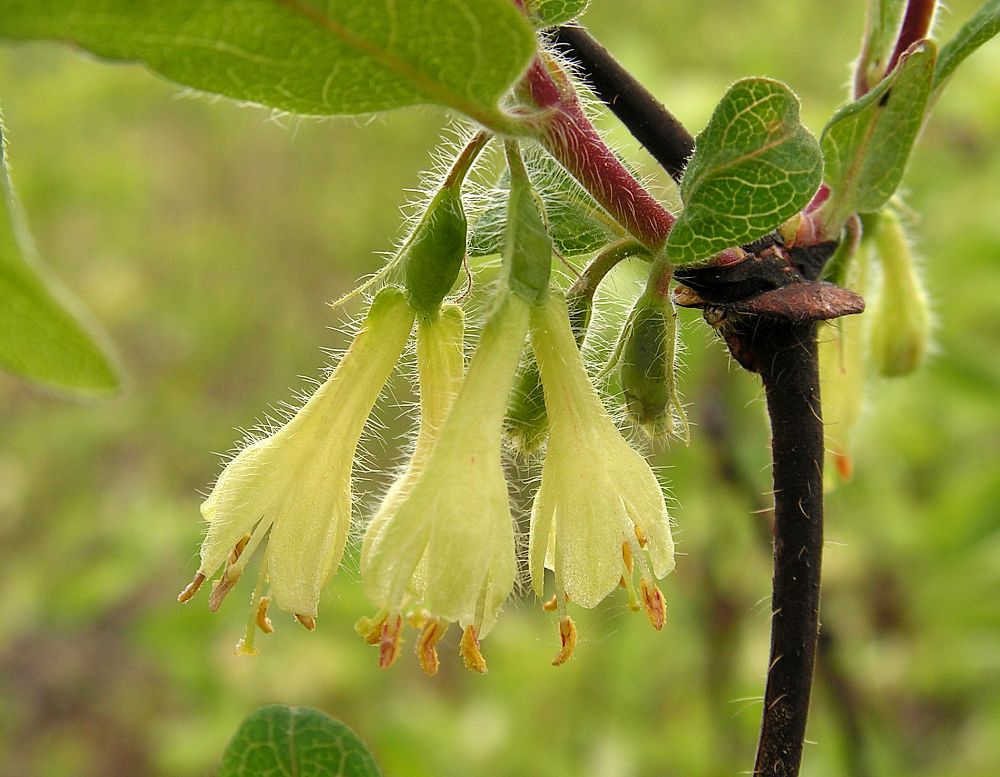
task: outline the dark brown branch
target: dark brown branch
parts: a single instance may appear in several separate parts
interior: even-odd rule
[[[802,262],[780,244],[762,244],[740,264],[688,269],[676,274],[682,284],[674,294],[680,304],[704,308],[706,317],[724,338],[733,356],[745,369],[762,375],[771,424],[774,497],[774,556],[771,645],[761,730],[754,773],[771,777],[796,777],[801,760],[817,648],[823,533],[823,477],[824,443],[820,403],[816,321],[863,311],[863,300],[848,291],[814,281],[822,271],[821,259]],[[740,289],[750,296],[740,299]]]
[[[624,124],[632,134],[667,171],[675,180],[679,181],[686,163],[694,149],[694,139],[684,126],[597,41],[583,27],[558,27],[552,40],[578,64],[592,90]]]
[[[886,70],[886,74],[891,73],[900,58],[912,44],[927,37],[930,29],[937,4],[937,0],[909,0],[901,26],[894,50]]]

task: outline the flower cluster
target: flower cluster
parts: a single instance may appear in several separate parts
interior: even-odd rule
[[[544,608],[559,611],[557,666],[570,658],[578,638],[567,604],[593,608],[619,586],[626,589],[632,609],[644,608],[655,629],[664,626],[665,603],[656,581],[674,568],[670,521],[661,487],[646,461],[620,434],[587,374],[562,293],[550,288],[548,270],[553,253],[542,214],[515,152],[508,151],[512,182],[504,256],[505,275],[467,367],[464,352],[464,313],[445,299],[453,284],[465,249],[465,225],[459,197],[439,195],[405,247],[404,287],[385,286],[376,296],[352,345],[321,387],[279,430],[241,450],[226,466],[201,509],[208,526],[197,574],[179,598],[187,602],[207,579],[215,577],[208,604],[215,611],[256,554],[261,559],[242,651],[253,652],[255,631],[270,632],[269,604],[289,613],[307,628],[314,629],[321,592],[340,564],[352,523],[351,468],[365,423],[415,327],[420,420],[412,458],[365,527],[360,556],[361,578],[375,614],[357,621],[356,631],[378,649],[378,665],[388,669],[399,657],[405,625],[419,629],[415,652],[426,674],[439,668],[437,645],[451,623],[461,628],[459,652],[469,670],[487,671],[479,642],[491,631],[518,578],[517,544],[502,456],[508,404],[529,339],[544,398],[539,439],[546,439],[541,481],[532,509],[527,563],[532,589],[544,600],[547,568],[552,571],[552,595]]]

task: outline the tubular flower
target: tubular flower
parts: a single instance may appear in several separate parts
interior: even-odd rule
[[[627,587],[634,610],[640,599],[654,628],[662,628],[665,616],[664,599],[653,578],[662,578],[674,569],[674,547],[663,493],[647,461],[623,439],[590,382],[573,336],[564,301],[554,293],[543,307],[536,310],[532,330],[532,343],[541,374],[550,429],[540,488],[532,508],[529,544],[529,569],[534,592],[543,597],[545,566],[555,571],[555,601],[546,608],[559,609],[562,648],[553,663],[557,665],[569,659],[576,640],[576,630],[564,607],[568,599],[592,609],[619,585]],[[638,569],[641,591],[634,590],[634,571]]]
[[[424,421],[420,433],[431,450],[424,460],[420,442],[409,471],[391,491],[368,530],[363,544],[361,566],[367,594],[379,613],[359,624],[359,631],[380,648],[379,665],[387,669],[398,656],[404,614],[413,613],[412,624],[424,630],[416,648],[424,671],[433,675],[438,664],[435,645],[449,622],[458,622],[464,631],[460,650],[468,668],[484,673],[486,665],[479,650],[479,640],[491,630],[501,607],[513,588],[516,572],[513,526],[501,460],[501,433],[506,404],[528,325],[530,304],[508,293],[483,329],[480,342],[449,413],[443,400]],[[454,385],[452,377],[444,377],[447,348],[427,348],[419,362],[422,402],[426,413],[435,389]],[[434,429],[447,411],[447,417],[435,438]],[[431,355],[439,351],[439,365],[433,367]]]
[[[238,580],[251,556],[267,540],[259,580],[270,588],[266,597],[255,591],[248,637],[242,648],[252,653],[253,620],[265,631],[271,630],[266,608],[269,602],[292,614],[308,628],[313,629],[321,590],[341,560],[348,533],[352,509],[351,476],[356,447],[366,420],[405,345],[415,318],[401,291],[387,287],[375,297],[364,324],[336,369],[294,416],[273,434],[244,448],[224,469],[200,511],[210,526],[201,548],[201,563],[193,581],[178,598],[188,601],[203,581],[224,567],[211,592],[210,608],[215,611]]]

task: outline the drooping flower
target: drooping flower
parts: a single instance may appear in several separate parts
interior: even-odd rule
[[[201,549],[201,562],[194,580],[179,597],[183,602],[191,598],[203,581],[224,567],[211,592],[210,607],[215,611],[240,577],[250,557],[266,542],[261,565],[261,583],[266,581],[268,592],[263,598],[255,591],[256,622],[266,631],[271,629],[266,613],[268,601],[293,614],[309,629],[314,627],[321,590],[340,562],[348,534],[352,510],[351,477],[356,447],[369,414],[404,347],[415,316],[400,290],[387,287],[376,296],[360,331],[334,371],[292,418],[273,434],[244,448],[227,464],[200,510],[209,527]],[[252,652],[252,623],[244,649]]]
[[[415,451],[414,462],[399,486],[391,491],[365,536],[361,564],[367,595],[378,610],[376,617],[358,625],[369,641],[380,646],[380,666],[389,667],[398,655],[404,616],[414,613],[414,624],[424,629],[417,646],[421,664],[430,675],[437,669],[436,643],[449,623],[458,621],[464,632],[460,648],[467,667],[481,672],[487,670],[478,643],[493,627],[501,607],[513,588],[516,572],[513,526],[501,458],[501,433],[506,404],[528,326],[531,304],[508,292],[485,325],[478,346],[450,411],[434,440],[439,407],[424,419],[421,433],[431,446],[429,455],[422,461]],[[444,366],[431,366],[431,357],[437,350],[441,362],[448,348],[425,349],[419,364],[422,395],[427,394],[426,381],[439,369],[441,374],[430,386],[452,384],[443,377]]]
[[[559,610],[562,648],[553,663],[558,665],[569,659],[576,639],[575,628],[565,609],[567,599],[587,608],[595,607],[619,585],[627,587],[634,608],[640,600],[654,628],[661,629],[666,614],[663,597],[654,580],[666,576],[674,567],[674,548],[667,509],[661,487],[645,459],[622,437],[589,380],[571,330],[564,300],[554,293],[543,307],[536,310],[532,325],[532,343],[541,374],[549,423],[549,435],[540,488],[533,503],[529,542],[529,570],[534,591],[543,598],[545,567],[555,571],[555,608]],[[638,593],[633,584],[636,569],[641,583]]]

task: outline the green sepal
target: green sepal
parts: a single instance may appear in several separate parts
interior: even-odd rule
[[[508,205],[503,256],[505,283],[513,293],[532,304],[541,304],[547,296],[553,250],[552,241],[547,229],[542,202],[533,189],[516,143],[509,141],[506,147],[511,183]]]
[[[404,248],[403,264],[404,284],[410,305],[421,315],[435,317],[444,298],[455,285],[465,255],[467,232],[467,221],[461,197],[460,185],[442,187],[434,197]]]
[[[676,385],[677,333],[676,313],[669,295],[663,296],[652,289],[647,289],[637,300],[629,316],[623,335],[619,376],[628,414],[652,439],[667,433],[675,433],[686,440],[689,436],[686,414],[680,401]]]

